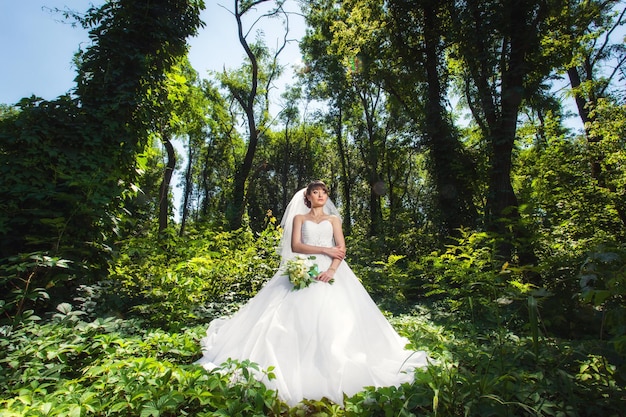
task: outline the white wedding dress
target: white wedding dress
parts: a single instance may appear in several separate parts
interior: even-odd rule
[[[304,399],[320,399],[324,397],[342,405],[344,392],[350,397],[367,386],[384,387],[413,381],[413,368],[426,366],[429,362],[426,352],[405,350],[408,340],[398,335],[383,315],[345,261],[336,270],[334,283],[315,282],[306,288],[294,291],[288,277],[279,272],[245,305],[231,317],[212,321],[201,343],[204,356],[197,363],[210,370],[229,359],[250,360],[265,369],[274,366],[275,380],[262,380],[269,388],[276,389],[281,399],[292,406]],[[332,224],[327,220],[318,224],[311,221],[304,222],[302,229],[302,242],[317,246],[333,246]],[[332,259],[323,255],[315,255],[320,271],[327,270]]]

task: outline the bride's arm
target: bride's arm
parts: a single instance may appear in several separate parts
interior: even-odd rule
[[[317,279],[324,282],[327,282],[333,279],[336,271],[345,256],[346,247],[340,219],[334,216],[330,219],[333,226],[333,235],[335,243],[335,249],[339,250],[342,256],[334,258],[329,268],[318,275]]]
[[[345,256],[345,252],[346,248],[345,239],[343,233],[342,226],[340,218],[335,216],[331,216],[331,222],[333,226],[333,235],[336,248],[337,247],[341,247],[344,251],[344,258]]]

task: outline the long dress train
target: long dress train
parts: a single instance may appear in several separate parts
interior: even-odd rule
[[[350,397],[367,386],[384,387],[412,381],[414,368],[427,366],[428,358],[425,352],[405,350],[408,339],[400,337],[383,315],[345,261],[336,270],[334,283],[315,282],[306,288],[294,291],[288,278],[280,271],[231,318],[213,320],[201,342],[203,357],[197,362],[207,369],[212,369],[229,359],[250,360],[265,368],[274,367],[275,380],[262,381],[269,387],[277,390],[281,399],[291,406],[305,399],[320,399],[324,397],[342,405],[344,392]],[[318,223],[307,221],[302,225],[302,241],[307,244],[329,247],[333,245],[331,223],[327,220]],[[322,271],[328,268],[333,259],[323,255],[316,255],[316,262]]]

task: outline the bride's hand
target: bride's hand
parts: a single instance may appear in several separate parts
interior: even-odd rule
[[[316,278],[319,281],[324,282],[328,282],[334,278],[335,269],[333,268],[329,268],[329,269],[319,274]]]

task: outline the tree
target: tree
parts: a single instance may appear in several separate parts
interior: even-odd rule
[[[396,97],[417,125],[424,145],[428,150],[429,172],[434,184],[436,211],[430,215],[437,219],[439,235],[444,236],[455,234],[458,228],[472,226],[476,223],[477,213],[474,203],[474,170],[473,161],[460,142],[460,136],[452,123],[452,118],[444,104],[447,99],[450,75],[445,63],[446,49],[445,38],[450,25],[447,6],[448,2],[425,0],[411,1],[393,1],[389,3],[388,13],[385,18],[391,48],[385,48],[385,58],[395,64],[382,66],[385,85],[389,92]]]
[[[626,225],[626,207],[623,188],[615,187],[610,178],[616,176],[610,164],[606,164],[604,160],[607,155],[602,152],[602,143],[608,130],[593,128],[603,122],[599,117],[604,111],[598,111],[599,102],[603,101],[603,107],[612,102],[618,106],[623,103],[624,90],[619,88],[619,78],[623,76],[626,65],[626,49],[622,39],[615,39],[617,30],[626,23],[626,7],[619,11],[614,9],[623,3],[619,1],[592,1],[588,2],[574,2],[574,6],[563,11],[563,18],[568,24],[555,34],[566,34],[553,40],[565,54],[567,60],[564,67],[571,86],[571,92],[574,97],[579,117],[583,124],[585,137],[589,146],[591,175],[600,187],[605,188],[613,195],[612,204],[616,209],[623,224]]]
[[[148,142],[154,108],[147,99],[147,91],[161,81],[163,74],[178,57],[186,52],[186,38],[195,33],[200,24],[199,13],[202,2],[190,1],[120,1],[108,2],[99,8],[91,8],[85,16],[73,16],[89,30],[93,43],[77,58],[78,68],[76,98],[65,96],[50,102],[34,98],[21,100],[19,113],[3,121],[2,132],[2,158],[11,163],[2,164],[4,177],[1,200],[9,202],[4,230],[8,236],[5,256],[18,252],[42,250],[57,254],[62,253],[77,261],[86,252],[105,252],[104,242],[114,234],[116,225],[115,214],[136,177],[136,156]],[[29,183],[28,189],[20,188]]]
[[[245,52],[248,63],[237,72],[228,73],[225,69],[220,80],[241,108],[246,125],[247,135],[247,148],[243,159],[236,168],[233,180],[233,192],[232,199],[227,210],[227,216],[230,228],[234,230],[241,228],[246,206],[246,185],[253,167],[253,163],[258,144],[259,138],[263,131],[269,128],[269,96],[272,84],[281,73],[281,68],[278,64],[278,56],[287,43],[287,35],[289,31],[288,16],[283,9],[283,1],[266,0],[246,1],[235,0],[233,14],[237,22],[238,38]],[[255,24],[247,31],[244,27],[243,18],[258,6],[264,5],[264,3],[272,4],[268,12],[257,19],[255,23],[262,18],[273,18],[282,17],[285,24],[285,36],[275,52],[271,55],[260,39],[253,43],[249,42],[248,37]]]
[[[93,43],[77,58],[78,68],[77,85],[74,98],[67,95],[51,101],[34,98],[20,100],[18,113],[0,121],[0,172],[4,178],[0,187],[0,200],[3,207],[0,217],[0,256],[4,262],[24,266],[23,259],[32,256],[41,259],[69,259],[74,272],[89,267],[91,273],[98,274],[106,267],[111,255],[111,244],[118,227],[118,214],[125,196],[133,193],[132,183],[136,178],[137,156],[149,141],[149,128],[154,109],[146,99],[146,92],[157,84],[175,60],[186,52],[186,38],[196,33],[200,25],[199,11],[203,4],[198,0],[162,0],[140,1],[121,0],[108,2],[99,8],[91,8],[84,17],[74,16],[88,29]],[[65,268],[61,274],[31,262],[31,269],[19,273],[0,284],[2,293],[22,292],[32,288],[56,288],[62,298],[68,296],[64,284],[76,277]]]
[[[546,61],[540,41],[551,12],[547,3],[521,0],[469,1],[451,3],[449,12],[452,22],[449,40],[453,43],[452,56],[457,63],[457,73],[462,79],[466,102],[488,145],[489,171],[488,191],[486,198],[486,222],[488,229],[500,235],[499,255],[506,260],[511,258],[516,239],[526,234],[520,220],[518,209],[519,203],[511,182],[512,159],[519,113],[524,97],[528,96],[530,81],[549,74],[551,67],[542,63]],[[527,253],[532,259],[531,250],[523,250],[519,253]],[[508,231],[510,227],[513,231],[512,236]]]
[[[340,163],[340,173],[339,177],[343,215],[343,226],[344,232],[348,237],[352,232],[352,226],[354,215],[352,206],[353,194],[353,188],[356,183],[356,161],[351,158],[349,141],[346,131],[346,120],[352,117],[352,104],[357,100],[356,93],[348,81],[346,67],[346,60],[340,55],[328,53],[333,37],[332,32],[334,23],[341,19],[342,11],[334,0],[320,0],[303,3],[303,10],[309,30],[302,40],[300,45],[304,56],[304,66],[300,74],[304,81],[308,97],[313,100],[320,100],[328,103],[328,110],[325,114],[325,122],[333,133],[336,152]]]
[[[97,41],[80,56],[79,72],[76,91],[85,112],[91,119],[90,123],[101,126],[95,139],[101,140],[111,163],[123,173],[119,178],[126,186],[135,180],[136,155],[150,144],[151,133],[159,131],[168,155],[168,162],[161,187],[159,225],[161,230],[167,226],[169,182],[175,166],[175,153],[171,141],[172,129],[165,127],[171,122],[162,118],[172,117],[172,108],[162,103],[182,101],[162,88],[168,83],[167,74],[187,52],[187,37],[194,35],[202,24],[199,18],[200,10],[205,6],[201,0],[185,0],[148,2],[121,0],[109,2],[99,9],[92,9],[88,15],[80,20],[86,28],[91,26],[90,37]],[[171,73],[169,81],[175,79]]]
[[[226,190],[232,187],[232,179],[237,158],[244,153],[245,142],[236,128],[237,123],[236,116],[229,105],[227,99],[221,94],[219,88],[204,79],[202,88],[209,104],[208,113],[208,123],[203,145],[196,160],[197,164],[197,177],[195,181],[199,203],[197,210],[197,219],[203,221],[214,221],[223,222],[225,209],[230,198],[230,194]]]
[[[207,123],[205,112],[209,107],[203,92],[199,84],[198,75],[185,57],[172,67],[161,84],[149,92],[149,97],[152,101],[155,108],[160,110],[153,120],[155,133],[160,139],[166,151],[167,158],[159,193],[159,233],[167,227],[170,214],[170,185],[177,161],[173,139],[187,137],[188,163],[186,176],[189,177],[194,158],[198,148],[198,142],[202,140],[203,130]],[[189,178],[185,182],[184,201],[182,207],[181,234],[183,232],[187,214],[187,208],[190,188],[188,186]]]
[[[301,97],[301,89],[297,88],[289,88],[284,92],[282,96],[285,101],[284,107],[280,114],[280,118],[284,126],[284,140],[278,154],[282,156],[280,163],[275,169],[280,173],[280,188],[282,191],[280,195],[281,206],[284,212],[289,201],[289,192],[290,166],[296,156],[300,154],[292,143],[294,135],[292,133],[297,128],[300,112],[298,107]],[[298,183],[300,183],[300,176],[298,176]]]
[[[438,232],[444,236],[464,225],[474,225],[477,214],[473,203],[472,164],[460,142],[459,135],[452,125],[451,118],[444,106],[448,75],[443,64],[445,46],[442,41],[446,26],[445,3],[425,1],[399,1],[355,0],[333,7],[334,1],[319,1],[309,7],[310,21],[322,22],[322,29],[316,29],[315,35],[310,35],[311,43],[323,38],[327,39],[327,46],[323,53],[329,50],[348,67],[355,66],[355,71],[348,70],[349,78],[362,78],[386,92],[385,102],[391,101],[404,108],[404,113],[411,117],[416,127],[411,130],[414,146],[425,145],[429,152],[430,173],[435,185],[437,207],[429,213],[438,225]],[[380,178],[375,175],[368,179],[370,183],[380,184]],[[378,211],[375,204],[371,209],[374,217]],[[392,184],[387,184],[388,191],[393,191]],[[365,166],[372,167],[371,160]],[[325,60],[322,55],[315,58]],[[327,70],[327,78],[332,77]]]

